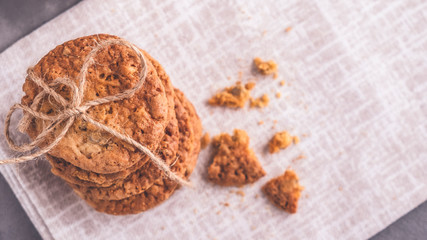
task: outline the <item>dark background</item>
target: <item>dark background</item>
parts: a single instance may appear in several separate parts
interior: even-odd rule
[[[0,53],[15,42],[48,21],[79,2],[79,0],[0,0]],[[42,239],[22,208],[2,175],[0,175],[0,240]],[[427,201],[415,209],[389,226],[378,234],[371,238],[371,240],[427,240]]]

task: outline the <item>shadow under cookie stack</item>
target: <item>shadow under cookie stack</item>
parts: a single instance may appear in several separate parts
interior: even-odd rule
[[[63,139],[45,155],[52,167],[52,172],[66,181],[82,199],[98,211],[116,215],[133,214],[148,210],[169,198],[180,185],[165,176],[164,172],[155,165],[150,158],[135,147],[113,136],[81,118],[77,117]],[[175,174],[182,178],[187,179],[194,169],[200,149],[200,139],[202,131],[201,122],[193,106],[180,90],[173,87],[169,78],[160,64],[144,51],[140,50],[144,55],[147,75],[143,86],[130,98],[110,102],[91,107],[86,111],[88,115],[97,121],[137,141],[165,162]],[[138,81],[138,77],[143,65],[134,50],[125,46],[112,44],[99,51],[94,58],[94,63],[88,67],[83,103],[120,93],[133,87]],[[64,84],[54,84],[54,79],[65,77],[72,79],[78,84],[79,74],[86,57],[99,42],[118,38],[114,36],[101,34],[74,39],[58,46],[42,58],[33,68],[33,72],[65,99],[72,99],[72,89]],[[42,89],[27,77],[23,88],[25,95],[21,101],[23,105],[31,106]],[[38,111],[49,116],[53,116],[63,110],[52,97],[46,96],[38,103]],[[34,118],[26,131],[33,140],[49,125],[49,121]],[[48,136],[45,145],[60,134],[61,129],[54,129],[52,134]]]

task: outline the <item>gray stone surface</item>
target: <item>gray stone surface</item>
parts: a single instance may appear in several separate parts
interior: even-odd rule
[[[0,0],[0,52],[1,52],[20,38],[24,36],[78,2],[80,0]],[[3,177],[0,174],[0,240],[42,239],[30,221]],[[427,202],[424,203],[370,239],[372,240],[427,240]]]
[[[81,0],[5,0],[0,0],[0,52],[1,52],[20,38],[26,35],[40,26],[69,8]]]
[[[427,240],[427,201],[422,204],[392,224],[382,231],[370,239],[372,240],[408,240]]]
[[[0,173],[0,236],[0,240],[17,240],[32,239],[36,240],[41,238],[39,234],[24,211],[10,188],[2,175]]]

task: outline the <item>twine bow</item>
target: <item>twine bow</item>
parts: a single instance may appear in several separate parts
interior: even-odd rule
[[[47,136],[55,129],[57,129],[65,121],[65,126],[61,129],[59,134],[55,137],[54,141],[39,149],[37,152],[19,157],[4,160],[0,160],[0,165],[12,163],[20,163],[32,160],[48,152],[58,144],[65,135],[76,119],[80,117],[84,120],[120,139],[134,146],[147,155],[156,166],[170,179],[182,185],[190,186],[191,184],[174,173],[165,162],[157,157],[147,148],[130,137],[94,120],[87,114],[87,110],[91,107],[115,101],[131,98],[143,85],[145,81],[147,73],[146,60],[140,50],[132,44],[124,40],[118,39],[101,41],[96,47],[94,47],[86,57],[80,72],[77,77],[79,81],[78,87],[73,80],[68,78],[58,78],[54,80],[49,84],[46,84],[40,77],[36,76],[32,68],[27,69],[28,78],[42,88],[42,91],[35,97],[31,106],[28,106],[17,103],[13,105],[6,116],[5,125],[5,133],[6,139],[11,149],[20,152],[27,152],[34,149],[46,140]],[[89,101],[83,103],[84,92],[86,83],[86,77],[88,69],[94,62],[94,57],[98,51],[112,44],[123,45],[133,50],[141,60],[142,68],[139,75],[139,81],[134,87],[117,94]],[[17,109],[21,109],[25,113],[19,123],[18,128],[23,133],[34,118],[50,121],[49,125],[31,142],[27,144],[18,145],[14,143],[10,136],[9,130],[11,118],[13,114]],[[58,114],[52,116],[39,112],[38,109],[40,102],[47,95],[52,96],[58,103],[62,109]],[[72,96],[69,102],[51,88],[61,84],[71,87]]]

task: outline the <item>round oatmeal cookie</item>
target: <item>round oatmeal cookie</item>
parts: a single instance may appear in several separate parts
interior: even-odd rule
[[[74,189],[91,198],[95,199],[114,200],[118,200],[132,196],[143,192],[153,185],[156,180],[162,175],[162,171],[157,166],[151,162],[149,162],[123,180],[116,183],[108,187],[89,187],[76,184],[74,185]],[[181,102],[180,98],[176,97],[175,106],[175,110],[177,117],[180,134],[178,132],[178,127],[176,127],[176,134],[164,140],[166,147],[176,146],[178,149],[178,141],[182,142],[184,148],[188,148],[187,152],[191,152],[190,148],[195,146],[189,144],[195,141],[194,129],[191,127],[194,118],[188,114],[192,111],[188,106],[189,104],[185,103],[187,107]],[[175,160],[174,156],[164,156],[160,155],[170,165]],[[166,136],[171,133],[166,131],[167,132]],[[163,148],[160,152],[164,152]],[[177,158],[182,157],[178,155]]]
[[[148,159],[146,156],[132,166],[124,170],[118,172],[106,174],[102,174],[84,170],[65,161],[59,158],[48,155],[46,156],[52,166],[52,171],[55,175],[59,176],[68,182],[88,187],[108,187],[114,184],[120,183],[132,173],[139,169],[147,163]],[[165,87],[165,91],[168,99],[169,105],[175,107],[175,95],[173,87],[169,77],[164,70],[160,63],[158,62],[147,53],[141,50],[144,54],[148,61],[150,61],[155,68],[158,76]],[[168,156],[176,153],[177,145],[166,148],[165,145],[167,143],[166,139],[162,139],[161,146],[157,149],[155,153],[160,153],[164,156]],[[172,128],[177,124],[166,127],[164,137],[168,138],[167,134],[173,136],[173,132],[178,132],[178,130]],[[175,111],[173,107],[169,112],[170,121],[176,121]],[[165,155],[162,153],[165,151],[171,151]]]
[[[162,177],[157,179],[153,185],[145,191],[139,194],[120,200],[104,200],[92,198],[92,197],[83,193],[76,191],[86,202],[98,211],[116,215],[134,214],[151,209],[169,198],[177,188],[178,184],[166,178]],[[172,170],[179,175],[185,178],[189,177],[195,167],[200,149],[200,139],[202,131],[201,123],[199,118],[192,105],[179,90],[175,90],[177,96],[182,100],[191,120],[191,130],[195,133],[189,148],[188,145],[188,141],[185,141],[185,135],[188,135],[184,129],[180,127],[180,139],[178,152],[179,156],[178,161],[172,166]],[[177,112],[178,120],[180,115]],[[70,185],[74,188],[76,186]]]
[[[88,115],[95,120],[131,137],[153,152],[158,146],[168,122],[168,112],[170,108],[164,87],[150,61],[146,61],[147,75],[143,87],[135,93],[133,97],[92,107],[87,110]],[[82,169],[98,173],[109,174],[131,167],[145,155],[133,146],[122,141],[101,130],[77,117],[65,136],[48,154],[62,159]],[[113,44],[99,51],[94,58],[95,63],[88,67],[87,80],[83,102],[117,94],[133,87],[138,82],[142,64],[136,53],[127,47],[121,45]],[[41,59],[33,68],[35,75],[41,77],[46,84],[51,84],[55,78],[68,77],[78,84],[78,76],[86,56],[98,42],[117,37],[100,34],[75,39],[58,46]],[[31,105],[35,97],[41,90],[36,84],[27,78],[23,88],[26,95],[20,101],[25,105]],[[41,102],[39,112],[49,115],[54,115],[63,110],[52,97],[45,97]],[[34,119],[26,131],[33,140],[49,123],[39,119]],[[66,99],[71,99],[71,89],[64,85],[56,85],[54,90]],[[58,127],[42,146],[51,141],[62,130]]]
[[[127,172],[123,171],[111,174],[99,174],[83,170],[61,159],[46,154],[46,157],[49,161],[52,167],[51,172],[69,183],[77,184],[82,189],[87,189],[87,191],[102,187],[102,184],[97,184],[93,182],[81,180],[87,177],[100,180],[104,178],[104,183],[110,184],[107,187],[120,184],[127,188],[130,182],[135,181],[149,181],[147,179],[158,178],[157,172],[161,170],[154,166],[148,169],[148,165],[152,163],[143,164],[138,170],[132,170],[133,168],[141,165],[142,161],[139,162],[127,170]],[[176,157],[176,155],[178,148],[178,140],[179,136],[177,119],[174,117],[169,123],[165,130],[165,134],[155,153],[168,164],[171,164]],[[124,178],[118,178],[113,181],[113,175],[120,177],[128,173],[130,174]],[[154,168],[155,172],[150,172]],[[87,187],[92,186],[94,187]]]

